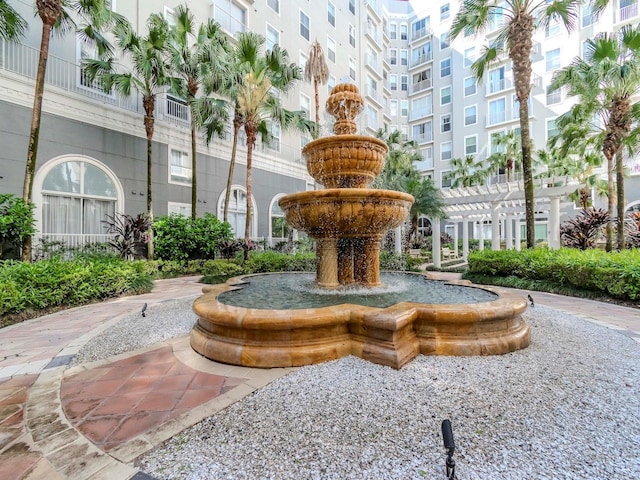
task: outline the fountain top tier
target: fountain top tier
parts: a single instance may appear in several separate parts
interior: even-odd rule
[[[355,118],[363,109],[363,101],[356,86],[352,84],[339,84],[334,87],[326,103],[326,110],[335,117],[334,130],[335,135],[318,139],[311,142],[304,147],[302,152],[307,161],[307,169],[312,177],[327,188],[365,188],[381,173],[388,148],[384,141],[374,137],[355,135],[356,127]]]

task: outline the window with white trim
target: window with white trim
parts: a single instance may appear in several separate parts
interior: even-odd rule
[[[445,86],[440,89],[440,104],[442,105],[446,105],[451,103],[451,86]]]
[[[396,40],[397,38],[397,23],[393,22],[389,23],[389,36],[390,40]]]
[[[441,116],[441,122],[440,120],[441,129],[441,133],[451,132],[451,114],[446,114]]]
[[[440,144],[440,153],[441,153],[440,157],[441,161],[446,161],[451,160],[452,156],[452,142],[448,141],[450,142],[444,142]]]
[[[561,49],[557,48],[546,52],[545,59],[546,57],[546,71],[548,72],[553,71],[559,69],[561,65],[560,62],[560,50]]]
[[[552,105],[556,104],[561,103],[562,99],[562,90],[559,88],[555,90],[551,90],[550,86],[546,86],[546,104],[548,105]]]
[[[336,12],[335,5],[330,1],[328,1],[327,13],[328,17],[328,23],[334,27],[335,27],[336,17]]]
[[[336,77],[332,75],[329,75],[329,78],[327,82],[328,94],[331,94],[331,92],[335,86],[336,84]]]
[[[309,119],[311,118],[310,105],[310,98],[304,94],[300,92],[300,109],[306,114],[306,118]]]
[[[476,93],[476,81],[475,77],[466,77],[464,80],[464,96],[468,96],[472,95]]]
[[[405,23],[401,23],[400,26],[400,40],[408,40],[408,25]]]
[[[232,232],[236,238],[244,237],[247,208],[247,201],[246,190],[240,186],[233,186],[230,193],[229,202],[229,206],[227,214],[228,223],[230,224]],[[219,208],[218,217],[223,218],[224,209],[225,191],[221,195],[221,200],[219,203]],[[256,215],[254,206],[252,204],[252,211],[254,218]]]
[[[355,0],[349,0],[348,7],[350,12],[355,15]]]
[[[472,65],[476,58],[476,51],[475,47],[469,47],[471,48],[467,48],[464,52],[464,67],[469,67]]]
[[[465,126],[467,126],[472,125],[477,123],[477,108],[476,104],[471,106],[465,107],[464,113],[465,115]]]
[[[356,28],[353,24],[349,24],[349,44],[353,47],[357,46],[356,45]]]
[[[451,75],[451,58],[449,57],[444,59],[440,61],[440,78],[442,78],[447,77]]]
[[[412,126],[412,139],[419,143],[423,143],[432,141],[433,137],[432,128],[432,123],[430,120]]]
[[[284,241],[288,238],[289,233],[291,229],[287,222],[283,211],[279,205],[277,199],[273,200],[270,213],[271,235],[271,240]],[[281,197],[285,195],[280,195],[277,197]]]
[[[449,18],[450,16],[450,7],[449,3],[447,3],[440,6],[440,20],[441,22]]]
[[[398,75],[396,74],[391,74],[389,78],[389,83],[391,92],[392,91],[397,91],[398,89]]]
[[[477,152],[477,139],[478,141],[477,135],[475,135],[471,136],[465,137],[464,141],[465,145],[465,155],[475,155]]]
[[[328,35],[327,40],[327,58],[333,63],[337,62],[336,61],[336,44],[334,40],[330,37]]]
[[[174,148],[170,148],[169,153],[170,157],[169,166],[169,183],[174,183],[186,185],[192,185],[192,167],[188,152]]]
[[[167,204],[167,214],[170,215],[174,214],[175,215],[181,215],[187,217],[191,217],[192,206],[191,204],[185,203],[173,202],[169,201]]]
[[[406,49],[401,49],[400,52],[400,65],[403,66],[408,66],[408,50]]]
[[[401,78],[401,90],[404,91],[408,91],[408,75],[401,75],[400,80]]]
[[[246,31],[246,10],[242,5],[233,0],[213,0],[211,5],[212,13],[211,17],[226,31],[234,35],[237,33]]]
[[[441,172],[441,188],[451,188],[453,178],[451,170],[446,170]]]
[[[443,32],[440,36],[440,50],[443,50],[450,47],[450,33],[448,30],[447,32]]]
[[[266,30],[266,46],[267,50],[272,50],[275,45],[279,44],[280,40],[280,32],[274,27],[267,23]]]
[[[349,75],[351,79],[355,81],[356,79],[356,62],[354,58],[350,57],[348,61],[349,69]]]
[[[403,100],[400,101],[401,110],[400,108],[402,118],[403,117],[407,117],[408,115],[408,100],[403,99]]]
[[[299,29],[300,35],[308,41],[310,37],[310,21],[308,15],[300,9],[299,16],[300,25]]]
[[[397,65],[398,62],[397,57],[397,49],[390,49],[390,65]]]
[[[390,114],[393,118],[394,117],[398,115],[398,101],[394,99],[390,100]]]
[[[279,13],[279,0],[267,0],[267,5],[273,10],[277,13]]]

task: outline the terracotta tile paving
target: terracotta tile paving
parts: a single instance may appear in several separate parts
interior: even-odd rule
[[[241,383],[243,379],[220,376],[194,370],[178,361],[173,354],[169,345],[157,349],[78,373],[63,379],[61,387],[62,406],[70,422],[86,437],[100,448],[107,451],[176,417],[228,391]]]
[[[36,381],[38,375],[24,375],[0,382],[0,480],[17,480],[22,478],[35,467],[36,463],[42,458],[42,453],[33,450],[24,440],[25,426],[24,412],[29,387]]]

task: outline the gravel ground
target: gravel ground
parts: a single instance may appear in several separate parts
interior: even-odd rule
[[[640,478],[640,344],[618,332],[540,306],[526,312],[525,316],[532,326],[532,344],[527,349],[502,356],[482,357],[418,357],[399,372],[352,357],[299,369],[185,431],[138,460],[144,472],[160,479],[443,479],[445,454],[440,433],[441,420],[451,418],[456,442],[456,459],[458,479],[583,479]],[[187,334],[194,319],[189,308],[190,300],[156,307],[146,319],[128,318],[90,343],[102,345],[101,353],[122,341],[122,335],[135,337],[139,340],[165,323]]]

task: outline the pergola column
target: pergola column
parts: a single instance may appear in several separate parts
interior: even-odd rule
[[[492,250],[500,250],[500,221],[499,212],[500,202],[491,202],[491,211],[492,233]]]
[[[505,234],[506,240],[506,249],[509,250],[513,248],[513,242],[512,244],[513,236],[513,218],[511,215],[507,215],[505,222],[506,222]]]
[[[463,216],[463,220],[462,222],[463,228],[462,232],[463,236],[463,241],[462,250],[463,248],[462,257],[466,262],[469,250],[469,224],[466,216]]]
[[[402,253],[402,226],[400,225],[394,229],[394,251],[397,255]]]
[[[479,240],[479,250],[484,250],[484,219],[482,219],[478,222],[479,224],[479,236],[478,234]]]
[[[458,239],[459,235],[458,231],[459,227],[459,222],[454,222],[454,236],[453,234],[454,240],[454,257],[458,257],[459,252],[458,245]]]
[[[516,217],[515,226],[515,247],[516,251],[521,251],[521,222],[520,217]]]
[[[435,268],[441,268],[441,253],[440,230],[440,219],[434,218],[435,219],[430,219],[432,227],[432,255],[433,261]]]
[[[560,243],[560,196],[554,196],[550,198],[550,205],[548,225],[549,231],[549,238],[548,240],[549,248],[554,249],[559,249],[561,244]]]

